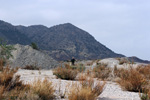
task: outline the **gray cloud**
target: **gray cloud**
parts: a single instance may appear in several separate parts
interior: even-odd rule
[[[49,27],[58,24],[69,22],[85,30],[94,36],[97,40],[111,49],[116,52],[124,54],[128,56],[137,56],[143,59],[147,59],[150,60],[150,45],[149,47],[150,41],[150,27],[149,29],[150,23],[150,10],[149,12],[150,6],[150,1],[148,0],[92,0],[11,0],[1,0],[0,3],[1,4],[0,9],[0,18],[5,21],[9,22],[15,25],[21,24],[24,25],[42,24],[47,26]]]

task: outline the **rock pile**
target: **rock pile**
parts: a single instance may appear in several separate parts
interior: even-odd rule
[[[31,47],[28,45],[24,46],[19,44],[17,44],[13,46],[17,49],[13,51],[12,52],[13,58],[10,59],[10,65],[13,67],[23,67],[27,65],[34,65],[39,67],[43,69],[49,69],[57,67],[59,64],[59,63],[47,54],[41,51],[36,50]]]

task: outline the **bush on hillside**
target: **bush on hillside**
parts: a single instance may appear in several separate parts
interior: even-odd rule
[[[34,49],[36,50],[40,50],[39,49],[36,43],[32,42],[30,46]]]

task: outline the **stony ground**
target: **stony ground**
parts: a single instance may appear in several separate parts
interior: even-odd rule
[[[15,74],[21,75],[21,80],[25,83],[33,83],[34,80],[39,79],[44,80],[46,78],[49,80],[51,80],[56,89],[56,94],[59,95],[63,95],[65,91],[66,89],[67,91],[66,86],[69,90],[69,88],[73,82],[77,82],[75,81],[71,81],[56,79],[56,78],[53,74],[52,70],[27,70],[19,69],[17,73]],[[139,93],[130,92],[121,90],[120,86],[113,82],[111,82],[107,81],[103,92],[102,93],[97,99],[98,100],[140,100],[139,95]],[[60,99],[58,100],[62,100],[64,99]]]

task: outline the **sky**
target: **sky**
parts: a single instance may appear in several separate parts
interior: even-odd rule
[[[0,19],[10,23],[14,25],[23,25],[25,26],[41,24],[49,27],[60,24],[67,23],[71,23],[76,26],[86,31],[96,38],[95,39],[109,48],[114,52],[123,54],[127,56],[136,56],[142,59],[146,60],[150,60],[150,0],[0,0]]]

